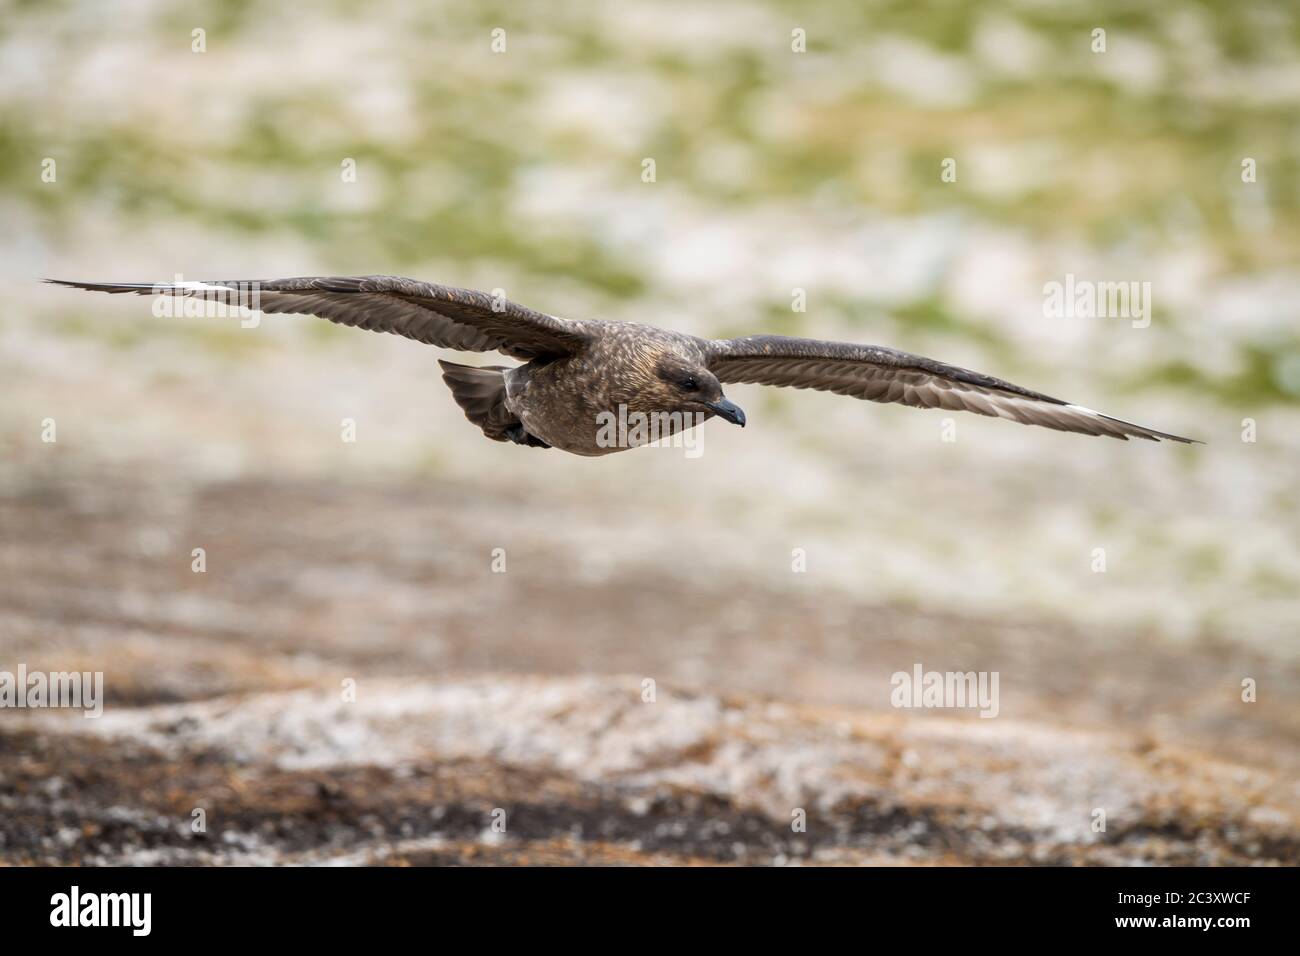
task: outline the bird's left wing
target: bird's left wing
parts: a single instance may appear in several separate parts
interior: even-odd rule
[[[307,277],[282,279],[163,283],[99,283],[47,280],[65,286],[103,292],[194,297],[265,312],[316,315],[339,324],[400,335],[413,340],[445,348],[470,351],[499,351],[519,359],[575,354],[588,340],[587,324],[544,314],[483,292],[444,286],[396,276],[366,276],[362,277]]]
[[[1123,421],[992,377],[916,355],[887,348],[771,335],[759,335],[710,342],[706,364],[722,383],[748,383],[820,390],[872,401],[898,403],[918,407],[967,411],[1070,432],[1127,439],[1131,437],[1188,443],[1196,441]]]

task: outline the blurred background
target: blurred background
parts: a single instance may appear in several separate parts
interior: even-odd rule
[[[1300,799],[1300,325],[1300,9],[1279,2],[913,3],[510,3],[10,2],[0,14],[0,669],[105,671],[105,716],[0,710],[0,861],[23,862],[1296,863]],[[963,415],[945,442],[942,414],[794,391],[731,386],[750,427],[704,426],[701,457],[651,447],[597,461],[486,441],[452,402],[434,359],[493,364],[303,317],[157,319],[150,302],[42,286],[39,277],[131,281],[392,273],[491,291],[557,316],[652,322],[711,337],[766,331],[891,345],[982,371],[1207,444],[1118,443]],[[890,674],[925,669],[1000,673],[1000,715],[891,708]],[[1067,279],[1151,283],[1151,322],[1044,316],[1044,285]]]

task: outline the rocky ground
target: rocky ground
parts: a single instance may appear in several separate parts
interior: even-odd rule
[[[1269,666],[1233,648],[1148,644],[1140,657],[1125,652],[1134,634],[1089,634],[1035,621],[996,622],[710,582],[630,566],[585,585],[564,587],[566,554],[521,538],[505,574],[491,572],[489,554],[502,529],[536,502],[520,500],[493,518],[473,489],[238,483],[201,488],[176,500],[123,474],[122,485],[54,483],[4,504],[3,656],[36,667],[106,670],[105,715],[7,712],[0,726],[0,853],[8,863],[825,863],[1232,864],[1300,862],[1294,785],[1300,720],[1293,708],[1241,703],[1231,675]],[[894,710],[888,705],[889,673],[913,660],[958,668],[971,659],[1004,673],[1000,716]],[[171,543],[205,539],[213,565],[196,575]],[[1298,673],[1274,668],[1269,696],[1294,697]],[[418,548],[430,527],[456,551]],[[1106,811],[1106,831],[1091,830],[1095,809]],[[482,553],[475,566],[452,555]]]

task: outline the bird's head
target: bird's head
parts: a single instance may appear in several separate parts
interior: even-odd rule
[[[743,410],[724,396],[720,382],[714,374],[705,367],[680,356],[671,354],[661,357],[656,367],[653,388],[662,404],[673,410],[711,414],[743,427],[747,421]]]

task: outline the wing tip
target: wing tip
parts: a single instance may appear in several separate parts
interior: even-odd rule
[[[1144,426],[1140,426],[1107,416],[1101,416],[1109,420],[1117,422],[1128,427],[1138,429],[1134,434],[1140,437],[1157,442],[1166,441],[1192,445],[1206,445],[1205,441],[1164,432]]]
[[[92,282],[56,279],[47,277],[40,279],[43,283],[90,291],[100,291],[109,293],[150,291],[164,284],[126,283]]]
[[[1157,442],[1164,440],[1187,444],[1198,444],[1205,445],[1204,441],[1163,432],[1158,430],[1114,417],[1097,411],[1091,408],[1073,403],[1067,403],[1067,407],[1078,410],[1132,430],[1129,434],[1109,436],[1126,440],[1130,435]]]

